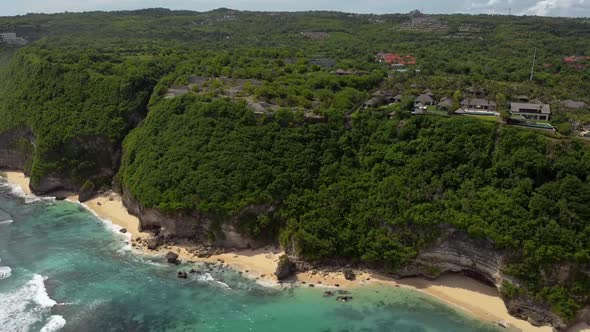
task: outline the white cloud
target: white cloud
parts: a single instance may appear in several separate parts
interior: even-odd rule
[[[523,10],[521,14],[544,16],[550,15],[551,16],[567,16],[568,14],[575,15],[577,8],[582,8],[580,9],[585,10],[586,14],[590,11],[590,0],[542,0],[529,7]]]

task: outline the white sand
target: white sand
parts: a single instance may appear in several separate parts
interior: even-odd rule
[[[297,274],[295,279],[297,283],[312,283],[318,286],[333,287],[337,284],[342,288],[351,288],[360,287],[371,284],[376,285],[390,285],[394,287],[409,287],[433,296],[447,303],[457,307],[481,319],[492,322],[507,321],[511,326],[527,332],[552,331],[551,327],[535,327],[526,321],[511,316],[495,288],[485,285],[465,276],[457,275],[444,276],[434,281],[417,278],[400,280],[395,280],[387,276],[369,271],[358,271],[356,281],[349,281],[345,279],[342,273],[327,273],[310,271]],[[185,261],[222,262],[252,278],[262,281],[266,284],[278,284],[274,274],[281,252],[278,248],[268,248],[256,250],[244,250],[216,255],[206,258],[199,258],[189,252],[185,246],[165,246],[155,251],[149,251],[146,247],[134,241],[137,237],[150,238],[151,234],[139,232],[139,219],[129,213],[122,203],[121,197],[117,194],[110,192],[102,196],[97,197],[84,204],[91,209],[101,218],[110,220],[115,224],[127,229],[131,233],[137,250],[144,254],[155,255],[162,255],[170,251],[177,252],[180,258]],[[20,172],[4,172],[11,183],[18,184],[25,190],[29,190],[28,179]],[[588,326],[578,325],[571,331],[580,332],[589,332]],[[77,197],[70,197],[71,200],[77,200]]]

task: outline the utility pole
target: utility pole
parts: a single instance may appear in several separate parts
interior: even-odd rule
[[[530,81],[532,82],[534,77],[534,69],[536,58],[536,47],[534,50],[534,55],[532,64],[531,71]]]
[[[508,16],[511,16],[511,8],[509,8],[509,12]]]

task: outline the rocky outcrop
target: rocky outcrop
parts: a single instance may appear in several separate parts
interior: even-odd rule
[[[279,260],[275,273],[275,275],[279,281],[285,280],[286,279],[292,276],[297,270],[295,263],[291,261],[287,255],[282,255],[279,259]]]
[[[356,278],[356,276],[353,270],[349,268],[345,268],[347,269],[344,269],[343,273],[346,280],[355,280]]]
[[[29,128],[23,126],[12,129],[0,133],[0,168],[28,171],[29,170],[35,146],[35,137]]]
[[[203,244],[208,244],[216,247],[242,249],[263,247],[269,243],[250,238],[239,231],[239,224],[241,215],[246,213],[258,215],[272,212],[276,208],[271,205],[254,205],[246,207],[242,212],[236,216],[227,218],[210,213],[204,213],[197,211],[193,211],[189,213],[165,213],[156,209],[150,208],[145,208],[136,200],[132,196],[127,189],[123,189],[123,203],[131,213],[137,216],[140,221],[140,229],[143,231],[157,230],[159,235],[165,239],[186,239]]]
[[[553,313],[551,311],[550,307],[541,303],[525,297],[520,297],[518,298],[505,300],[506,307],[511,315],[528,321],[532,324],[536,326],[549,325],[553,326],[556,330],[565,330],[568,326],[560,317]]]
[[[465,231],[450,229],[433,246],[421,252],[413,262],[396,273],[396,277],[400,278],[417,276],[434,279],[446,273],[462,273],[501,289],[503,282],[506,281],[519,286],[519,281],[502,273],[503,268],[510,253],[497,249],[491,241],[483,239],[473,239]],[[514,299],[504,299],[510,313],[515,316],[529,321],[532,325],[550,325],[558,329],[566,329],[566,324],[545,305],[522,296]]]
[[[179,255],[173,252],[168,252],[165,256],[166,259],[168,263],[173,264],[179,264],[179,263],[178,259]]]

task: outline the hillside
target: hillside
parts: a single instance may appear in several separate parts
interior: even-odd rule
[[[401,15],[361,15],[330,12],[290,13],[265,13],[219,10],[205,13],[152,9],[128,12],[40,15],[0,18],[0,31],[15,31],[31,42],[25,47],[0,47],[0,167],[21,169],[31,175],[33,191],[43,193],[64,189],[90,194],[113,187],[123,192],[128,205],[148,227],[171,239],[184,238],[215,244],[226,236],[228,226],[240,234],[240,245],[279,244],[294,256],[314,264],[362,264],[403,276],[425,258],[423,254],[452,238],[500,258],[492,269],[481,268],[479,260],[461,270],[473,272],[500,288],[506,301],[526,308],[514,314],[557,326],[571,322],[579,311],[590,303],[590,147],[577,133],[590,124],[590,65],[590,25],[579,19],[451,15],[419,16]],[[539,131],[509,124],[510,102],[523,97],[550,105],[553,117]],[[497,105],[498,117],[453,114],[464,99],[486,100]],[[435,276],[448,270],[442,263],[421,266],[415,274]],[[424,114],[416,115],[417,99],[432,101]],[[535,76],[530,82],[532,55],[536,54]],[[563,105],[566,98],[582,106],[574,109]],[[436,105],[446,99],[447,111]],[[397,61],[386,66],[388,57]]]

